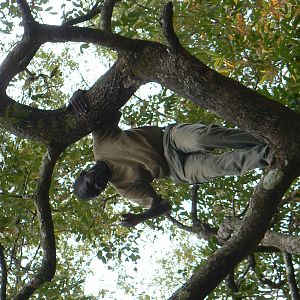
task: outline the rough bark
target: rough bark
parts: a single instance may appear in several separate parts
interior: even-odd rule
[[[300,237],[297,236],[287,235],[268,230],[265,234],[263,238],[260,242],[260,245],[266,247],[273,247],[283,252],[286,252],[290,254],[300,254]],[[222,224],[222,225],[219,229],[218,234],[218,238],[221,242],[225,242],[231,235],[241,224],[242,220],[235,218],[227,218]]]
[[[294,267],[292,262],[292,258],[290,254],[284,252],[283,255],[284,260],[286,268],[286,274],[290,290],[291,299],[294,300],[299,300],[300,298],[300,294],[299,290],[295,276],[295,272]]]
[[[19,300],[28,299],[34,292],[34,291],[44,283],[51,280],[55,274],[56,266],[56,250],[53,221],[52,220],[51,209],[49,201],[49,192],[53,170],[55,166],[57,159],[64,149],[57,146],[50,146],[42,161],[39,179],[34,197],[34,203],[36,207],[38,219],[40,224],[40,233],[41,247],[43,254],[41,265],[37,272],[33,277],[20,291],[14,299]]]
[[[0,300],[6,300],[6,295],[7,277],[7,269],[5,257],[4,252],[4,248],[2,244],[0,242],[0,261],[1,275],[0,292]]]

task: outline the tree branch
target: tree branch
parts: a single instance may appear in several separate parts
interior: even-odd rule
[[[86,98],[91,108],[85,116],[78,116],[70,106],[59,109],[50,111],[42,110],[24,105],[16,102],[8,96],[0,94],[0,109],[1,125],[3,129],[20,136],[26,137],[46,143],[65,143],[67,146],[85,136],[94,130],[103,127],[103,131],[116,115],[118,111],[134,93],[140,85],[140,81],[127,71],[122,60],[118,60],[86,93]]]
[[[295,277],[295,273],[292,261],[292,257],[289,253],[283,252],[283,257],[286,269],[286,273],[287,279],[289,286],[291,294],[291,299],[294,300],[299,300],[300,298],[300,294]]]
[[[0,242],[0,258],[1,276],[1,285],[0,300],[6,300],[6,296],[7,278],[7,269],[4,252],[4,248],[2,244]]]
[[[174,30],[173,23],[173,4],[170,2],[165,5],[165,6],[160,18],[160,24],[162,28],[163,32],[164,35],[167,41],[170,48],[174,50],[178,50],[178,49],[182,48],[180,44],[179,40]]]
[[[283,287],[285,283],[285,281],[283,280],[281,280],[277,283],[276,283],[265,277],[262,273],[257,271],[256,266],[256,260],[254,255],[252,254],[248,257],[249,265],[255,274],[257,278],[260,282],[269,286],[270,287],[275,289],[279,289]]]
[[[113,10],[114,6],[115,6],[116,0],[105,0],[102,7],[101,14],[101,18],[100,29],[101,29],[107,32],[111,32],[112,31],[111,22]]]
[[[233,269],[228,275],[226,278],[226,282],[228,287],[233,293],[237,293],[239,289],[236,283],[235,282],[234,273]]]
[[[191,226],[184,225],[184,224],[180,222],[169,214],[166,214],[167,219],[169,220],[175,225],[181,229],[182,229],[188,232],[193,232],[193,230]]]
[[[34,277],[23,287],[15,298],[15,300],[21,300],[28,299],[34,292],[39,287],[46,282],[51,280],[55,273],[56,267],[56,251],[54,230],[49,199],[49,192],[53,170],[59,156],[64,149],[54,145],[48,147],[48,150],[43,159],[36,191],[34,197],[34,201],[37,211],[38,218],[40,225],[40,231],[41,247],[43,254],[41,265]]]
[[[67,26],[63,26],[47,25],[39,24],[38,29],[38,34],[40,43],[53,42],[80,42],[91,43],[105,47],[109,48],[116,51],[121,50],[136,52],[140,50],[144,47],[155,42],[151,42],[135,39],[127,38],[120,35],[97,29],[89,28]]]
[[[235,266],[254,250],[264,235],[274,214],[275,213],[284,193],[293,181],[295,176],[293,169],[287,168],[276,171],[276,181],[272,184],[269,181],[268,185],[265,181],[268,176],[275,175],[269,172],[261,183],[257,188],[251,199],[249,208],[240,226],[225,244],[213,254],[199,270],[195,272],[191,278],[178,290],[168,299],[173,300],[186,299],[193,300],[205,298],[228,274]]]
[[[61,25],[67,26],[71,26],[87,21],[91,20],[93,18],[98,15],[101,11],[101,7],[99,3],[96,3],[89,12],[88,12],[84,15],[80,16],[76,18],[70,19],[62,23],[64,24]]]
[[[6,90],[9,83],[14,76],[26,68],[42,44],[48,42],[65,42],[69,41],[74,42],[84,42],[97,44],[115,50],[137,51],[150,43],[145,41],[132,39],[123,37],[117,34],[112,34],[111,32],[89,28],[84,28],[68,26],[63,26],[45,25],[39,24],[33,20],[28,3],[24,0],[18,0],[19,6],[23,14],[24,35],[22,39],[7,56],[0,66],[0,92]],[[114,1],[107,1],[107,6],[103,13],[105,18],[106,30],[110,27],[108,19],[111,15]],[[92,15],[98,12],[99,8],[96,8],[88,14],[82,17],[87,19]],[[78,18],[74,21],[75,23],[79,22]],[[72,23],[65,23],[68,25]]]
[[[15,76],[26,68],[32,59],[35,55],[41,45],[41,44],[34,40],[29,39],[25,34],[21,41],[17,43],[17,44],[9,53],[0,66],[0,94],[5,91],[9,83],[12,79]],[[0,99],[0,105],[2,100]]]
[[[300,237],[296,236],[282,234],[268,230],[265,234],[263,238],[260,242],[260,246],[267,247],[276,247],[278,250],[292,254],[300,254]],[[230,237],[233,232],[238,229],[242,222],[242,219],[227,217],[223,222],[219,229],[218,234],[218,238],[221,243],[226,242]]]
[[[197,190],[198,192],[199,186],[195,184],[192,187],[192,203],[191,214],[192,222],[194,225],[199,221],[197,213],[197,209],[198,197]]]
[[[35,22],[33,16],[32,16],[30,8],[27,2],[28,1],[22,0],[17,0],[18,5],[22,13],[23,20],[23,24],[25,31],[25,33],[30,33],[30,29],[31,25]]]

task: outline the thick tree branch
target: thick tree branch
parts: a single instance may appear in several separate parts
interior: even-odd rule
[[[36,41],[34,37],[34,30],[36,23],[34,20],[29,7],[25,0],[18,0],[18,5],[22,13],[23,19],[24,34],[22,39],[7,56],[0,66],[0,93],[3,93],[14,76],[25,69],[35,55],[41,44]],[[0,103],[1,105],[1,98]]]
[[[153,43],[141,40],[127,38],[120,35],[97,29],[67,26],[63,26],[47,25],[39,24],[37,28],[39,40],[41,43],[52,42],[80,42],[91,43],[112,49],[117,51],[120,50],[135,52],[137,52],[147,45]]]
[[[25,34],[21,41],[17,43],[17,44],[7,56],[4,60],[0,66],[0,95],[3,94],[12,78],[25,69],[28,65],[38,50],[41,44],[28,38]],[[3,99],[0,99],[0,112],[1,108]]]
[[[299,300],[300,298],[300,294],[295,277],[295,273],[292,260],[292,257],[289,253],[283,252],[283,257],[286,269],[287,280],[288,282],[291,294],[291,299],[294,300]]]
[[[28,1],[22,0],[17,0],[18,5],[22,13],[23,19],[23,24],[25,31],[25,33],[29,33],[31,25],[35,22],[33,16],[32,16],[30,8],[27,2]]]
[[[56,251],[54,230],[49,199],[49,192],[53,170],[59,156],[64,149],[59,147],[56,145],[48,146],[48,150],[43,159],[38,183],[35,195],[34,196],[34,201],[37,211],[38,218],[40,225],[40,232],[41,248],[43,252],[43,256],[40,268],[32,279],[23,287],[15,298],[17,300],[21,300],[28,299],[34,292],[39,287],[46,282],[51,280],[55,273],[56,267]]]
[[[171,49],[176,50],[180,49],[181,47],[179,40],[174,30],[173,25],[173,5],[170,1],[167,5],[166,3],[164,10],[162,12],[160,19],[160,24],[162,28],[164,36],[165,36],[169,46]]]
[[[2,244],[0,242],[0,259],[1,277],[0,296],[0,300],[6,300],[6,296],[7,278],[7,269],[5,257],[4,252],[4,248]]]
[[[89,28],[84,28],[68,26],[54,26],[38,24],[38,23],[34,21],[27,2],[23,0],[18,0],[19,6],[23,14],[24,35],[22,39],[8,55],[1,65],[0,68],[0,92],[5,91],[9,83],[14,76],[25,69],[32,59],[41,45],[47,42],[68,42],[66,41],[93,43],[99,45],[115,50],[123,50],[135,52],[141,49],[150,42],[126,38],[108,31]],[[114,1],[106,1],[106,6],[103,12],[106,26],[106,30],[110,27],[108,19],[112,12]],[[82,17],[85,18],[90,18],[93,14],[98,13],[99,8],[97,7],[89,14]],[[77,18],[73,23],[80,22]]]
[[[201,299],[208,295],[228,274],[239,262],[252,252],[262,238],[267,229],[272,218],[282,198],[284,192],[289,187],[296,175],[289,167],[282,170],[277,170],[276,183],[267,185],[264,181],[260,184],[253,196],[250,203],[249,209],[246,214],[241,225],[224,245],[219,249],[207,260],[205,265],[199,270],[178,290],[170,298],[170,300],[188,299],[191,300]],[[271,176],[269,172],[265,177]]]
[[[112,31],[111,22],[113,10],[114,6],[115,6],[116,0],[105,0],[102,7],[101,12],[101,19],[100,28],[105,31],[110,32]]]
[[[300,237],[296,236],[282,234],[268,230],[265,234],[263,238],[260,242],[260,246],[269,247],[276,247],[278,250],[292,254],[300,254]],[[227,217],[223,222],[219,229],[218,234],[218,238],[222,244],[229,238],[234,231],[238,229],[242,222],[242,220],[237,218],[231,218]]]
[[[280,163],[284,164],[285,160],[295,160],[295,164],[299,164],[299,154],[300,136],[296,136],[292,139],[287,137],[291,135],[291,128],[296,128],[300,132],[300,118],[298,114],[278,103],[269,99],[231,79],[220,74],[205,65],[186,51],[170,52],[166,47],[157,44],[149,45],[144,50],[137,63],[134,70],[135,74],[145,81],[152,81],[157,82],[175,92],[184,99],[189,99],[197,105],[215,113],[224,119],[228,120],[270,143],[283,157],[278,156],[276,163]],[[287,159],[286,155],[292,156]]]
[[[86,94],[90,109],[88,113],[84,116],[77,115],[71,107],[65,107],[57,110],[49,111],[41,110],[17,103],[7,96],[0,96],[0,109],[1,125],[4,129],[17,135],[26,137],[46,143],[65,143],[67,146],[85,136],[95,129],[108,126],[118,111],[130,98],[141,84],[139,80],[133,77],[126,69],[122,60],[118,60],[107,73],[102,76],[91,88]]]

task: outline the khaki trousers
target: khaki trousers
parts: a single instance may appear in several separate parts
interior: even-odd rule
[[[230,129],[215,125],[189,124],[170,125],[166,130],[164,139],[165,155],[170,166],[172,177],[180,181],[195,183],[199,183],[206,182],[218,176],[233,175],[243,175],[246,171],[267,166],[270,162],[272,156],[269,146],[247,132],[240,129]],[[217,149],[227,149],[227,148],[235,150],[219,154],[210,153]]]

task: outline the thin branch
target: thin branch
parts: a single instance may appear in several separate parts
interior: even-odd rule
[[[288,196],[283,198],[281,203],[280,204],[282,207],[285,204],[293,202],[295,202],[299,201],[300,197],[300,190],[296,190],[294,191]]]
[[[67,26],[71,26],[87,21],[91,20],[93,18],[98,15],[101,11],[101,7],[99,3],[96,3],[89,12],[88,12],[84,15],[80,16],[76,18],[70,19],[62,23],[64,24],[61,25]]]
[[[173,25],[173,4],[170,2],[165,5],[164,11],[163,9],[160,19],[160,24],[162,28],[163,32],[164,35],[171,49],[177,50],[181,48],[181,46],[178,38],[174,30]]]
[[[239,283],[237,284],[238,290],[240,290],[242,283],[242,282],[249,271],[251,267],[250,263],[249,263],[246,268],[243,272],[239,277]],[[254,259],[254,257],[252,254],[251,257],[252,255]]]
[[[198,196],[197,191],[198,193],[199,186],[196,184],[195,183],[192,187],[192,204],[191,213],[192,223],[194,224],[198,222],[199,222],[199,220],[197,214],[197,210]]]
[[[249,264],[249,269],[251,266],[251,268],[259,281],[263,284],[265,284],[274,289],[278,289],[282,288],[285,284],[285,282],[284,280],[280,280],[278,283],[274,282],[267,278],[260,272],[257,271],[256,266],[256,262],[255,257],[252,253],[248,258]]]
[[[203,239],[209,241],[211,238],[216,236],[218,231],[217,229],[212,227],[208,224],[199,222],[196,223],[191,226],[188,226],[184,224],[177,220],[169,214],[167,214],[166,217],[175,225],[181,229],[185,230],[185,231],[193,233],[197,235],[199,237],[197,238]]]
[[[113,201],[111,202],[117,203],[117,198],[118,200],[119,194],[117,193],[115,194],[114,194],[108,197],[100,199],[102,200],[101,206],[101,210],[103,210],[104,211],[106,206],[108,202]]]
[[[4,252],[4,248],[2,244],[0,242],[0,258],[1,276],[1,285],[0,300],[6,300],[6,296],[7,278],[7,269]]]
[[[286,273],[287,279],[291,294],[291,299],[294,300],[299,300],[300,298],[299,288],[298,288],[295,276],[295,272],[292,260],[292,256],[289,253],[283,252],[283,257],[286,269]]]
[[[0,196],[4,196],[10,198],[22,199],[27,200],[31,199],[32,197],[24,195],[13,194],[2,192],[0,192]]]
[[[180,222],[169,214],[166,214],[167,219],[169,220],[175,225],[181,229],[182,229],[188,232],[193,232],[193,230],[191,226],[184,225],[184,224]]]
[[[113,10],[114,6],[115,6],[116,0],[104,0],[103,6],[101,12],[101,19],[100,28],[105,31],[107,32],[111,32],[112,30],[111,22]]]
[[[16,300],[27,299],[33,294],[36,289],[46,282],[51,280],[53,278],[56,268],[56,248],[55,243],[54,228],[51,214],[51,210],[49,200],[49,192],[53,170],[59,156],[64,149],[60,147],[52,145],[53,146],[48,146],[48,150],[43,159],[40,172],[40,176],[34,198],[35,205],[37,210],[38,219],[40,224],[41,248],[43,252],[43,256],[41,265],[34,277],[23,287],[15,298]]]
[[[239,290],[238,286],[236,285],[234,275],[234,271],[232,270],[228,275],[226,278],[226,282],[228,287],[233,293],[237,293]]]
[[[142,9],[150,11],[149,7],[147,7],[141,4],[134,0],[132,2],[134,3],[141,8],[144,8]]]
[[[152,14],[155,14],[156,17],[152,17],[154,18],[150,20],[146,20],[150,23],[153,24],[157,24],[157,22],[160,22],[159,15],[156,14],[154,10],[154,9],[151,8],[141,4],[134,0],[131,1],[136,4],[139,7]]]

